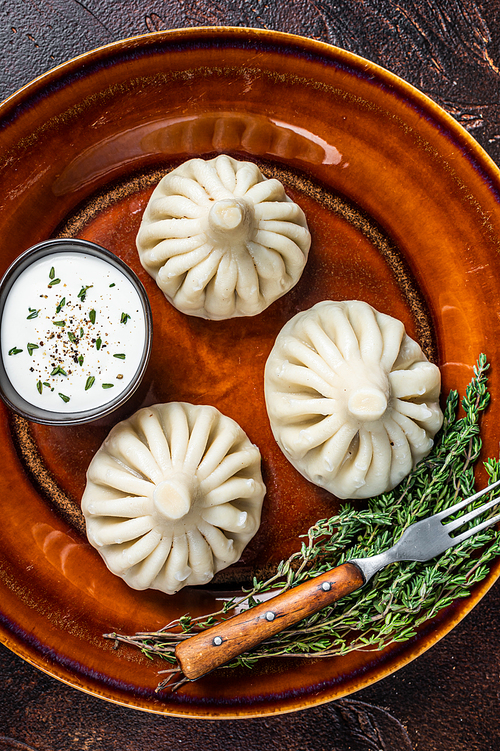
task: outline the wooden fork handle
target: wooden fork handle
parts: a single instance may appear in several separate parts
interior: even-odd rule
[[[209,629],[193,636],[180,643],[175,652],[178,663],[185,676],[191,680],[195,680],[259,644],[266,639],[309,616],[357,589],[364,584],[363,574],[354,563],[345,563],[340,566],[319,576],[315,577]]]

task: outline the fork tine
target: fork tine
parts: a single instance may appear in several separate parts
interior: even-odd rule
[[[468,505],[491,491],[500,485],[500,479],[495,482],[487,486],[470,497],[460,501],[454,505],[443,510],[434,515],[434,518],[440,520],[444,519]]]
[[[500,513],[494,517],[483,522],[453,538],[453,544],[458,544],[467,539],[471,536],[487,528],[500,521]]]
[[[480,506],[466,514],[444,525],[445,529],[450,532],[485,512],[487,510],[500,503],[500,496],[498,496],[487,503]]]

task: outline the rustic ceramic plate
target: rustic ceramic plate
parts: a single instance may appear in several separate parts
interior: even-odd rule
[[[1,273],[28,246],[54,236],[79,236],[109,248],[131,266],[145,285],[153,307],[154,335],[152,359],[141,388],[123,411],[96,424],[67,428],[32,425],[1,408],[0,533],[1,641],[24,658],[55,677],[85,691],[128,706],[171,715],[210,718],[231,718],[287,712],[338,698],[382,678],[426,650],[463,618],[499,575],[499,565],[469,599],[458,603],[425,627],[413,641],[374,655],[356,653],[342,659],[268,662],[249,671],[219,671],[174,694],[155,694],[158,667],[131,648],[115,649],[102,633],[156,629],[180,614],[210,612],[225,589],[236,589],[253,571],[264,572],[295,550],[309,525],[339,509],[335,498],[309,484],[286,462],[272,439],[263,401],[263,366],[278,330],[291,316],[323,299],[361,299],[402,320],[442,371],[444,388],[464,390],[479,352],[486,352],[492,364],[491,386],[497,394],[500,351],[496,334],[500,312],[500,183],[497,169],[472,138],[436,105],[395,76],[360,58],[321,43],[271,32],[229,28],[180,30],[131,39],[94,51],[55,69],[18,92],[0,107],[0,201]],[[261,450],[268,491],[261,528],[240,561],[211,587],[186,590],[172,598],[153,591],[134,592],[109,572],[84,537],[79,504],[88,463],[113,423],[141,406],[172,399],[211,404],[238,421]],[[266,174],[279,177],[307,215],[313,238],[310,260],[299,285],[258,317],[217,323],[184,316],[171,307],[139,264],[134,242],[143,209],[156,182],[166,170],[193,156],[211,157],[222,152],[257,162]],[[484,421],[485,454],[496,453],[500,400],[495,398]]]

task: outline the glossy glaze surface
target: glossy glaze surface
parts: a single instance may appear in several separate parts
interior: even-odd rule
[[[310,524],[335,512],[339,504],[327,493],[310,485],[289,466],[271,437],[263,400],[263,365],[280,328],[291,316],[323,299],[360,299],[402,320],[442,371],[444,391],[466,387],[478,354],[484,350],[492,363],[491,386],[495,396],[499,353],[495,335],[499,311],[499,181],[496,168],[475,142],[435,105],[394,76],[359,58],[310,40],[242,29],[193,29],[132,39],[91,53],[48,74],[5,102],[0,110],[1,182],[9,187],[0,195],[0,215],[2,272],[26,247],[54,235],[82,237],[109,248],[133,268],[145,286],[153,308],[154,334],[151,362],[141,387],[121,413],[96,424],[63,429],[22,423],[3,408],[0,425],[4,461],[0,479],[2,641],[27,660],[78,688],[133,707],[180,716],[224,718],[271,714],[307,707],[345,695],[380,678],[421,653],[463,617],[498,575],[498,566],[473,597],[442,614],[412,642],[386,653],[310,662],[275,661],[249,671],[215,673],[174,695],[153,693],[158,680],[154,666],[141,655],[103,641],[102,632],[154,629],[182,613],[211,611],[221,591],[194,588],[173,597],[153,592],[134,592],[110,574],[83,537],[78,502],[84,487],[86,467],[113,423],[141,406],[174,399],[213,405],[237,421],[261,450],[267,492],[261,529],[220,588],[233,589],[254,571],[264,572],[295,550]],[[213,322],[186,317],[171,307],[140,265],[134,243],[141,216],[155,183],[166,170],[193,156],[214,157],[218,152],[256,161],[266,174],[278,177],[306,213],[313,240],[309,260],[298,286],[259,316],[235,321]],[[495,454],[499,406],[494,401],[484,423],[485,453]],[[22,499],[23,515],[12,499]]]

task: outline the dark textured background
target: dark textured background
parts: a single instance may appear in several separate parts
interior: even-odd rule
[[[211,722],[160,717],[112,705],[57,683],[0,646],[0,751],[160,751],[178,748],[209,751],[236,748],[245,751],[446,751],[498,751],[500,747],[500,720],[499,716],[500,640],[498,634],[500,591],[498,584],[457,628],[436,646],[399,672],[349,698],[314,709],[280,717],[251,720]],[[337,45],[382,65],[422,90],[453,115],[500,165],[500,3],[496,0],[430,0],[399,2],[388,0],[291,0],[166,0],[0,0],[0,99],[5,98],[33,78],[67,59],[115,40],[152,31],[189,26],[212,25],[250,26],[292,32]]]

